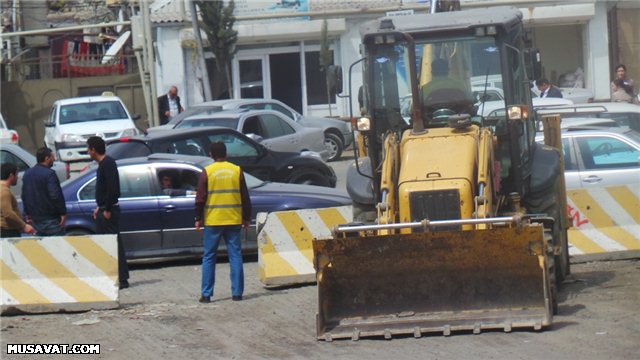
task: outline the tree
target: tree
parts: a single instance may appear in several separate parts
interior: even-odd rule
[[[322,25],[321,30],[320,47],[319,58],[319,62],[321,69],[325,74],[326,85],[327,91],[327,101],[329,108],[329,116],[332,116],[331,105],[331,93],[329,85],[329,67],[332,63],[332,56],[331,52],[329,48],[328,29],[328,24],[326,19],[324,19]]]
[[[210,1],[196,0],[202,19],[200,25],[201,29],[205,31],[211,49],[215,56],[216,64],[218,71],[225,74],[227,86],[230,96],[232,93],[232,87],[230,71],[230,62],[236,51],[236,44],[238,37],[238,33],[233,28],[236,19],[234,15],[235,4],[233,0],[229,0],[226,7],[223,1]]]

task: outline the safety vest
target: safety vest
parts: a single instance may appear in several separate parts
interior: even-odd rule
[[[208,178],[208,193],[204,214],[205,226],[238,225],[242,223],[242,203],[240,191],[240,168],[233,164],[225,161],[223,162],[215,162],[205,168]]]

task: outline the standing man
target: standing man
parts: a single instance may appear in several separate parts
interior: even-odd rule
[[[545,77],[536,81],[536,85],[540,93],[539,98],[548,98],[552,97],[557,98],[563,98],[561,91],[557,88],[551,85]]]
[[[33,226],[36,230],[38,236],[61,236],[65,234],[64,227],[66,216],[66,208],[64,196],[56,173],[51,168],[55,160],[55,156],[50,148],[42,147],[35,153],[38,164],[24,172],[23,181],[22,199],[25,213]]]
[[[24,222],[20,215],[20,211],[18,207],[17,201],[11,192],[9,187],[16,185],[18,177],[17,172],[17,166],[9,162],[0,164],[0,238],[20,237],[22,232],[30,234],[36,234],[32,226]]]
[[[169,122],[170,118],[175,116],[184,111],[184,109],[181,105],[180,101],[180,97],[178,95],[178,90],[176,86],[172,86],[167,94],[163,95],[158,98],[158,104],[160,119],[160,125],[163,125]]]
[[[117,234],[119,285],[120,289],[129,288],[129,282],[128,284],[129,273],[124,249],[119,232],[120,209],[118,202],[120,194],[119,173],[115,160],[105,154],[105,143],[103,139],[96,136],[91,136],[87,141],[87,151],[91,159],[99,163],[96,175],[96,180],[95,195],[97,206],[93,213],[93,217],[96,223],[96,234]]]
[[[230,266],[232,301],[241,301],[244,289],[244,279],[241,249],[241,228],[249,225],[251,214],[251,205],[248,191],[242,170],[237,166],[226,161],[227,155],[225,143],[219,142],[211,143],[210,156],[216,161],[204,169],[199,180],[195,205],[196,209],[195,226],[198,231],[204,224],[204,252],[202,263],[201,303],[209,303],[213,294],[217,250],[221,238],[224,237],[226,243]]]

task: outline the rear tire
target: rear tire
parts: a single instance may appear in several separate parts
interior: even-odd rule
[[[296,184],[313,185],[319,186],[330,187],[330,180],[320,172],[318,170],[306,168],[294,170],[289,177],[287,182]]]
[[[344,148],[343,140],[337,135],[333,133],[325,133],[324,143],[326,147],[329,152],[329,156],[327,161],[334,161],[340,159],[342,153]]]

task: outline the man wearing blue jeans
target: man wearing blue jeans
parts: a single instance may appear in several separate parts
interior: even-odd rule
[[[204,168],[199,181],[195,204],[196,209],[195,226],[198,231],[204,225],[204,252],[202,262],[202,275],[201,296],[199,302],[204,303],[209,303],[213,294],[215,278],[216,256],[221,237],[226,242],[229,261],[232,299],[238,301],[242,300],[244,288],[244,279],[241,246],[241,229],[249,225],[251,213],[251,205],[248,191],[242,170],[237,166],[226,161],[226,145],[221,142],[211,143],[210,156],[216,161]]]

